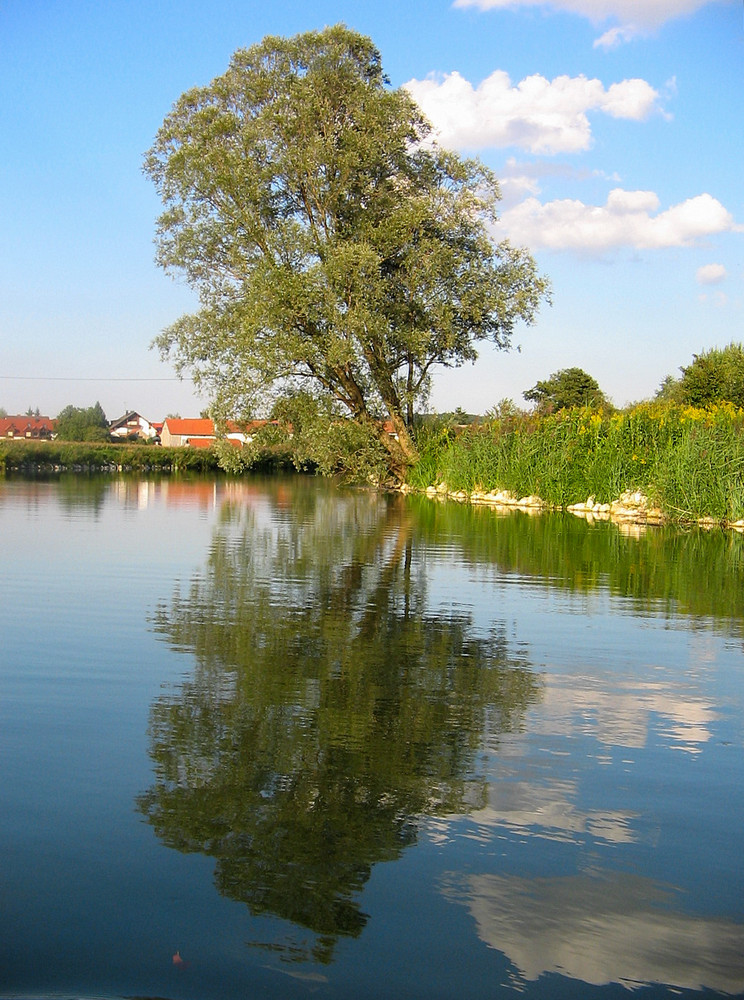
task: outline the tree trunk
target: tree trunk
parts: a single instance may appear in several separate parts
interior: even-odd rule
[[[397,486],[405,481],[407,470],[418,460],[418,453],[414,442],[403,418],[399,413],[392,413],[389,422],[379,422],[377,431],[388,455],[388,462],[391,475]]]
[[[413,430],[414,418],[413,389],[414,375],[414,370],[413,361],[409,359],[407,379],[407,411],[406,424],[409,431]]]

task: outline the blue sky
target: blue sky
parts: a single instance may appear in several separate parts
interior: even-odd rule
[[[401,0],[277,0],[273,3],[228,0],[0,0],[0,406],[13,413],[37,407],[53,417],[66,405],[88,406],[99,400],[111,420],[131,407],[154,421],[172,412],[195,416],[205,405],[149,347],[160,330],[196,304],[189,289],[166,276],[154,264],[153,228],[161,206],[141,169],[142,159],[170,106],[187,87],[206,84],[224,71],[234,50],[258,42],[266,34],[290,34],[342,21],[374,39],[393,86],[408,86],[439,131],[441,142],[484,159],[502,181],[502,212],[496,235],[530,247],[553,286],[553,305],[542,309],[534,326],[519,328],[511,353],[483,349],[477,363],[436,377],[431,407],[484,412],[505,397],[523,404],[522,392],[560,367],[579,366],[591,373],[617,405],[652,395],[664,377],[709,347],[744,340],[744,18],[740,0]]]

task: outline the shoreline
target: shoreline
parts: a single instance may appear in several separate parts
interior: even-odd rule
[[[519,510],[525,513],[536,513],[562,510],[589,521],[609,521],[621,525],[643,525],[658,526],[667,524],[694,525],[708,530],[718,528],[744,533],[744,519],[732,522],[709,517],[684,516],[676,518],[651,505],[649,499],[640,491],[626,491],[617,499],[609,503],[597,503],[592,495],[585,501],[562,506],[552,505],[534,495],[519,497],[507,491],[474,491],[452,490],[444,483],[418,490],[404,483],[398,488],[401,493],[424,495],[441,501],[448,500],[493,508],[504,511]]]
[[[719,528],[744,534],[744,519],[729,521],[708,516],[696,517],[681,509],[678,516],[673,516],[652,505],[648,497],[640,491],[627,490],[610,503],[599,503],[590,495],[586,500],[566,505],[554,505],[535,495],[518,496],[505,490],[476,491],[452,490],[444,482],[418,490],[406,483],[400,483],[392,489],[404,495],[416,494],[441,501],[447,500],[485,507],[504,512],[518,510],[530,514],[553,511],[565,511],[592,523],[596,521],[610,521],[619,525],[652,526],[670,525],[695,526],[709,530]],[[38,476],[67,474],[78,475],[102,474],[107,475],[169,475],[193,472],[207,475],[225,473],[212,462],[205,461],[202,452],[198,463],[180,462],[181,456],[161,456],[161,463],[143,461],[147,456],[137,448],[136,457],[140,462],[127,461],[120,463],[113,461],[89,462],[52,462],[29,461],[14,463],[0,462],[0,475]],[[274,464],[268,471],[274,472],[278,469]],[[247,471],[266,471],[259,466],[254,470]]]

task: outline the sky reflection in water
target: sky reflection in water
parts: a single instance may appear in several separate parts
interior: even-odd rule
[[[0,996],[39,990],[229,997],[260,989],[262,995],[380,995],[463,997],[620,995],[644,983],[653,997],[681,990],[744,993],[742,673],[742,538],[658,529],[625,538],[610,524],[590,526],[559,515],[530,518],[411,499],[334,491],[321,482],[276,479],[243,483],[111,481],[0,484],[0,519],[5,545],[2,694],[4,782],[0,843],[29,874],[5,880],[6,944],[0,947]],[[90,954],[104,921],[118,945],[113,966]],[[106,892],[79,875],[84,869],[110,872]],[[56,739],[62,712],[80,715],[74,732]],[[45,925],[32,932],[36,897],[45,899]],[[176,971],[170,960],[177,947],[193,963]],[[48,631],[40,627],[37,596],[43,587]],[[56,872],[38,891],[34,870]],[[66,907],[75,914],[71,933],[63,932]],[[54,821],[43,822],[53,794]]]

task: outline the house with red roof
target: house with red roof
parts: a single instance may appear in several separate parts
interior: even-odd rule
[[[211,419],[203,418],[183,418],[169,417],[164,420],[161,435],[161,445],[168,447],[188,446],[190,439],[211,442],[216,438],[214,423]]]
[[[169,418],[164,420],[160,434],[161,444],[168,447],[186,446],[191,447],[208,447],[216,441],[218,437],[214,422],[208,418]],[[239,447],[252,441],[252,432],[265,425],[268,421],[258,420],[242,424],[228,420],[224,437],[231,443]]]
[[[159,433],[158,425],[149,421],[136,411],[129,411],[109,424],[109,432],[113,440],[130,440],[135,439],[154,440]]]
[[[11,439],[38,440],[50,440],[54,437],[56,429],[56,421],[46,416],[39,416],[17,415],[0,417],[0,438]]]

